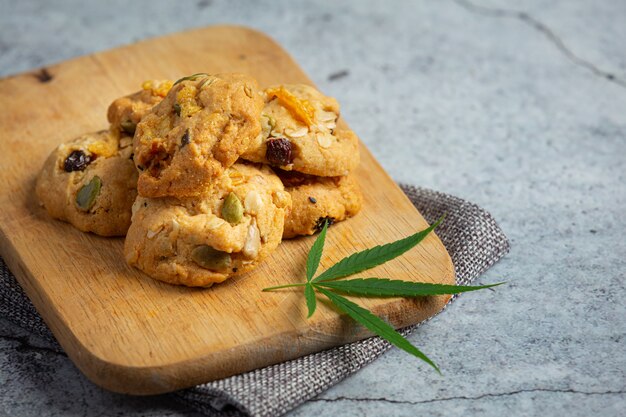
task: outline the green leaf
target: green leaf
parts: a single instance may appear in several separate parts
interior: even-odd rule
[[[428,357],[401,335],[392,327],[381,319],[366,309],[341,296],[323,288],[318,287],[318,290],[327,297],[340,310],[346,313],[353,319],[371,331],[397,347],[421,359],[433,367],[437,372],[441,373],[439,369],[435,363],[431,361]]]
[[[316,301],[315,292],[313,286],[309,283],[307,283],[305,287],[305,292],[304,290],[308,310],[308,314],[307,318],[310,318],[314,313],[316,309]]]
[[[387,244],[378,246],[358,252],[343,259],[325,271],[313,280],[313,282],[320,282],[327,281],[347,276],[378,266],[403,254],[415,246],[419,243],[442,222],[444,215],[428,228],[406,238]]]
[[[479,290],[494,287],[504,283],[500,283],[478,286],[462,286],[395,280],[384,278],[360,278],[356,279],[316,283],[315,286],[320,286],[351,295],[362,296],[389,297],[414,297],[435,295],[454,294]]]
[[[307,281],[311,281],[319,265],[323,250],[328,225],[328,221],[324,221],[324,225],[319,235],[314,243],[311,248],[309,252],[307,260],[306,269]]]

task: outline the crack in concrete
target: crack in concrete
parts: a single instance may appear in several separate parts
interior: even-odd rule
[[[471,13],[477,14],[490,17],[518,19],[527,25],[543,34],[568,60],[576,65],[587,69],[596,75],[618,85],[623,88],[626,88],[626,80],[619,78],[614,74],[601,69],[591,62],[584,59],[576,55],[571,49],[566,46],[564,42],[554,31],[534,17],[524,12],[506,9],[491,8],[474,4],[465,0],[452,0],[458,5]]]
[[[491,398],[511,396],[524,393],[542,392],[559,393],[566,393],[578,395],[621,395],[626,394],[626,390],[597,392],[593,391],[581,391],[570,389],[532,388],[534,389],[523,389],[514,391],[499,393],[487,393],[472,397],[464,396],[457,396],[431,399],[418,401],[400,400],[387,399],[383,397],[379,398],[354,398],[342,396],[331,398],[317,398],[308,400],[314,402],[339,402],[343,401],[366,402],[382,402],[394,404],[401,404],[416,405],[457,400],[467,400],[472,401],[487,398]]]
[[[52,353],[58,355],[67,357],[66,353],[50,347],[36,346],[33,345],[28,342],[28,336],[18,336],[0,335],[1,340],[2,339],[19,343],[14,349],[19,352],[36,351],[40,351]]]

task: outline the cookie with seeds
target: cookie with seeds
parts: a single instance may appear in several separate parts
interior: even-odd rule
[[[241,74],[196,74],[177,81],[162,101],[148,112],[137,125],[134,137],[134,161],[139,171],[138,194],[145,197],[188,197],[198,195],[205,185],[218,178],[249,148],[251,143],[261,132],[260,115],[263,103],[256,81],[251,77]]]
[[[281,242],[285,217],[291,206],[291,199],[279,179],[269,167],[250,164],[237,163],[229,168],[198,196],[180,199],[171,197],[154,199],[138,197],[133,207],[132,224],[127,234],[124,251],[127,262],[155,279],[173,284],[197,287],[207,287],[223,281],[232,276],[241,274],[254,268],[274,251]]]
[[[311,235],[321,230],[325,221],[331,224],[342,221],[355,215],[360,211],[363,199],[358,183],[354,175],[335,177],[319,177],[301,174],[293,171],[286,171],[276,170],[292,200],[292,210],[288,213],[285,223],[283,238],[287,239],[302,235]]]
[[[108,130],[86,134],[66,143],[59,145],[48,157],[36,182],[36,193],[40,201],[52,217],[68,222],[80,230],[104,236],[124,236],[130,225],[131,209],[136,196],[137,173],[131,158],[132,146],[130,137],[111,134]]]
[[[242,158],[255,162],[265,163],[288,171],[292,170],[311,175],[322,176],[342,176],[353,170],[359,163],[359,146],[357,137],[351,130],[336,127],[339,114],[339,105],[334,98],[325,96],[314,88],[303,84],[273,86],[265,90],[263,94],[265,104],[261,115],[262,133],[256,137],[250,149],[242,155]]]
[[[156,104],[160,103],[170,90],[173,84],[172,80],[147,80],[142,85],[142,89],[132,94],[114,100],[110,105],[107,112],[107,118],[111,125],[110,130],[113,132],[121,132],[119,134],[134,135],[136,127],[141,120]]]

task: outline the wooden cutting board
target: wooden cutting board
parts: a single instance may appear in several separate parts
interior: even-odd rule
[[[309,237],[284,242],[273,255],[256,270],[209,289],[190,289],[157,282],[126,265],[122,254],[123,240],[82,233],[59,221],[52,220],[38,204],[34,192],[34,180],[47,155],[55,146],[84,132],[107,128],[106,108],[117,97],[138,90],[143,79],[176,78],[196,72],[245,72],[255,76],[263,87],[276,83],[312,83],[286,52],[266,35],[243,27],[217,26],[170,35],[67,61],[54,66],[0,80],[0,253],[73,362],[96,384],[113,391],[135,394],[163,393],[281,362],[369,336],[364,329],[340,314],[321,298],[316,314],[307,321],[304,294],[297,288],[262,294],[263,287],[305,280],[305,257],[315,238]],[[363,145],[358,176],[365,198],[363,211],[353,219],[333,226],[329,231],[320,271],[354,251],[399,239],[427,227],[427,223]],[[454,284],[454,272],[451,260],[439,238],[433,234],[402,257],[362,275]],[[431,297],[420,299],[356,299],[397,327],[414,324],[441,310],[448,297]]]

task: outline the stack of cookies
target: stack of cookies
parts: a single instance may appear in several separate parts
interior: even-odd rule
[[[59,146],[47,160],[37,182],[37,194],[51,216],[69,222],[80,230],[107,236],[127,235],[124,250],[127,262],[156,279],[175,284],[206,287],[252,269],[275,251],[282,239],[314,234],[325,224],[343,220],[357,213],[362,205],[361,193],[352,172],[359,163],[358,139],[352,131],[338,128],[339,106],[335,100],[306,85],[281,85],[260,91],[254,78],[239,74],[196,74],[176,81],[146,81],[139,92],[116,100],[108,108],[109,130],[85,135]]]

